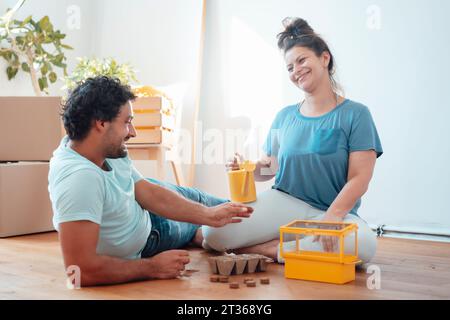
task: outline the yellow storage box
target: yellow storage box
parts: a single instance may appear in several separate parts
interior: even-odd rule
[[[316,221],[297,220],[280,227],[280,254],[285,260],[285,277],[288,278],[342,284],[355,280],[355,264],[361,261],[358,260],[357,225],[349,223]],[[300,250],[300,240],[307,236],[321,236],[336,237],[338,248],[335,252],[310,251]],[[349,254],[344,252],[345,238],[354,233],[354,254]],[[284,240],[290,237],[295,239],[295,248],[286,250],[283,246]]]

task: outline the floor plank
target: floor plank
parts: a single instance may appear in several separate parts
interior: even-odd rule
[[[378,251],[371,264],[379,266],[381,273],[381,288],[370,290],[367,286],[367,280],[372,275],[364,270],[358,270],[355,281],[345,285],[339,285],[288,279],[284,277],[284,265],[270,264],[266,273],[253,274],[253,278],[270,277],[271,281],[270,285],[264,286],[258,283],[256,288],[249,288],[242,286],[237,290],[229,289],[227,284],[209,282],[209,269],[207,259],[210,254],[200,249],[190,249],[191,262],[187,268],[200,270],[189,277],[184,277],[180,279],[143,281],[119,285],[85,288],[78,290],[69,290],[66,286],[66,281],[57,233],[48,233],[0,239],[0,299],[218,299],[404,299],[450,299],[450,243],[384,238],[378,239]],[[233,276],[233,281],[242,282],[247,275]]]

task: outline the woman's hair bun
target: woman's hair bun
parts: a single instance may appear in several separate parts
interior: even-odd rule
[[[301,18],[298,18],[288,17],[284,19],[283,19],[282,23],[285,28],[284,33],[293,37],[298,37],[304,35],[314,35],[315,33],[314,31],[307,22],[307,21]]]

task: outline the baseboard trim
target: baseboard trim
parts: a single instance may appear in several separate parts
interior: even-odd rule
[[[384,225],[369,225],[374,232],[376,232],[378,237],[398,238],[403,239],[421,240],[428,241],[434,241],[450,243],[450,234],[445,234],[444,232],[440,232],[427,230],[414,229],[400,228],[391,227]]]

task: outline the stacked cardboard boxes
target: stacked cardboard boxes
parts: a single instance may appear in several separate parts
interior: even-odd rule
[[[65,133],[62,124],[60,116],[61,108],[61,97],[0,97],[0,119],[2,124],[0,128],[1,145],[0,150],[0,237],[4,237],[49,231],[53,230],[51,205],[48,192],[48,179],[49,161],[54,151]]]

